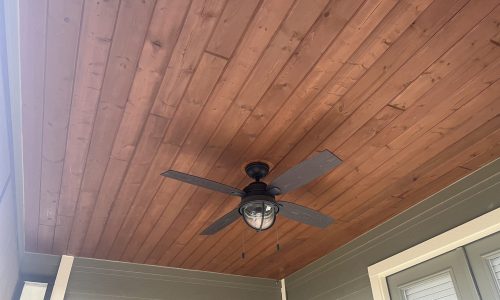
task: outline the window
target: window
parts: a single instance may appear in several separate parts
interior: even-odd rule
[[[387,281],[390,293],[391,299],[396,300],[436,300],[434,299],[447,300],[457,299],[466,300],[480,300],[472,275],[467,263],[467,257],[463,248],[459,248],[412,267],[395,274],[387,277]]]
[[[497,290],[500,294],[500,253],[494,253],[496,254],[490,256],[488,259],[491,274],[496,283]]]
[[[496,264],[500,248],[500,207],[483,215],[454,228],[368,267],[373,299],[378,300],[388,300],[407,299],[407,295],[401,292],[410,284],[443,272],[449,269],[456,293],[457,299],[469,300],[476,299],[500,300],[500,295]],[[491,197],[496,197],[495,192],[492,192]]]
[[[500,233],[495,234],[487,237],[465,246],[465,250],[470,263],[470,267],[474,275],[478,288],[483,299],[500,300]]]
[[[432,300],[436,299],[449,300],[454,300],[458,299],[450,271],[447,271],[442,273],[433,275],[429,277],[416,282],[412,283],[405,287],[402,287],[404,296],[406,300]]]

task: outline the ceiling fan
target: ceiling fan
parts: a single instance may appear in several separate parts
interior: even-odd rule
[[[201,235],[212,235],[231,224],[242,216],[247,225],[258,231],[262,231],[268,229],[274,224],[276,216],[279,213],[285,217],[306,224],[322,228],[332,223],[333,219],[316,211],[294,203],[283,201],[276,201],[275,196],[284,194],[302,186],[327,173],[340,164],[342,161],[328,150],[324,150],[311,158],[300,163],[279,176],[269,185],[261,181],[269,172],[269,166],[262,162],[251,162],[245,168],[246,175],[255,180],[242,190],[203,178],[172,170],[168,170],[161,175],[191,184],[234,196],[240,197],[241,201],[238,207],[217,220],[203,231]]]

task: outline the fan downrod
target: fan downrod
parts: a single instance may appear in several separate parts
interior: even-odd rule
[[[269,165],[263,162],[253,162],[246,165],[245,170],[246,174],[251,178],[258,182],[259,181],[263,178],[267,176],[269,172]]]

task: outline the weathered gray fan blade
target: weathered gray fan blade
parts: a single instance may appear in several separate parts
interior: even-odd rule
[[[309,225],[317,227],[324,228],[331,224],[334,220],[332,218],[319,212],[297,204],[289,202],[283,201],[279,201],[278,204],[280,206],[279,210],[279,214],[290,219]]]
[[[342,161],[336,156],[328,150],[324,150],[311,158],[300,163],[282,174],[270,184],[270,191],[276,194],[283,194],[307,184],[317,178],[327,173],[340,164]],[[274,187],[279,189],[272,188]]]
[[[201,235],[211,235],[216,233],[231,224],[235,221],[241,216],[239,212],[239,208],[236,208],[222,217],[206,228],[205,228],[203,232],[201,232]]]
[[[191,184],[195,185],[216,191],[227,194],[237,196],[243,196],[244,192],[236,188],[203,178],[172,170],[168,170],[160,175],[171,178]]]

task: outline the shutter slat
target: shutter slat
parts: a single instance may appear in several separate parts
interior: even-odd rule
[[[497,283],[497,287],[500,293],[500,254],[496,254],[496,255],[489,258],[488,258],[490,265],[490,270],[492,273],[494,279],[496,279]]]
[[[423,289],[424,290],[413,290],[412,292],[408,292],[407,295],[413,295],[417,296],[422,295],[427,295],[431,294],[444,290],[453,289],[453,284],[450,282],[446,283],[444,283],[439,285]]]
[[[440,274],[434,276],[414,283],[404,288],[404,294],[406,299],[409,300],[457,300],[456,291],[452,279],[451,274],[448,272]]]
[[[446,283],[451,281],[445,276],[441,275],[429,279],[426,279],[415,283],[411,285],[412,286],[404,290],[406,290],[408,294],[411,294],[415,292],[413,291],[420,291],[429,288]]]
[[[500,272],[500,265],[492,265],[492,268],[495,273],[496,273]]]
[[[491,266],[496,266],[500,265],[500,255],[496,256],[492,258],[490,258],[490,263],[493,265]]]

